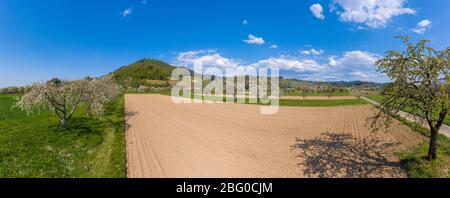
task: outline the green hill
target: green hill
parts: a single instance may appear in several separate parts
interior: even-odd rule
[[[145,86],[153,86],[157,83],[157,86],[164,86],[166,81],[170,80],[171,72],[176,68],[166,63],[158,60],[150,59],[143,59],[127,66],[122,67],[112,73],[114,78],[117,83],[125,87],[130,88],[137,88],[142,85]]]

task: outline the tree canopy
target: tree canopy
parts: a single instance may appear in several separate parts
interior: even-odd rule
[[[378,66],[380,71],[390,78],[392,82],[386,86],[382,93],[383,99],[379,108],[380,112],[374,117],[372,124],[372,128],[377,129],[382,124],[389,126],[392,122],[392,117],[385,114],[396,115],[400,111],[405,109],[416,114],[418,118],[429,126],[430,132],[430,146],[428,156],[429,159],[436,159],[436,152],[437,148],[436,141],[436,137],[450,109],[450,64],[449,60],[450,50],[449,48],[439,51],[434,49],[427,44],[431,41],[425,40],[421,40],[415,44],[410,41],[407,37],[401,37],[406,46],[405,51],[388,51],[386,57],[377,61]]]
[[[55,78],[44,83],[34,83],[22,97],[21,96],[15,105],[28,113],[49,109],[60,119],[62,128],[66,128],[68,119],[70,120],[78,108],[82,105],[87,105],[87,112],[91,115],[99,115],[103,113],[104,109],[103,105],[115,97],[120,93],[119,87],[114,83],[112,81],[110,77],[104,77],[95,79],[91,78],[87,78],[80,80],[72,81],[68,81]]]

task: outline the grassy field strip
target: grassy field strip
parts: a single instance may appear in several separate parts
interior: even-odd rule
[[[414,122],[419,122],[420,118],[417,116],[413,114],[403,111],[399,111],[398,114],[402,117],[409,121]],[[450,138],[450,126],[443,124],[440,130],[439,129],[439,133],[449,138]],[[376,106],[379,106],[380,104],[380,103],[376,101],[366,97],[361,97],[370,103]],[[420,124],[424,127],[428,129],[429,128],[428,124],[424,123],[418,123]]]
[[[365,97],[372,100],[373,100],[377,102],[380,102],[383,98],[383,96],[376,94],[372,94]],[[445,124],[450,126],[450,116],[447,116],[444,121],[444,125]],[[407,109],[401,109],[405,112],[412,114],[417,114],[412,111]]]
[[[357,97],[353,96],[292,96],[286,95],[288,96],[282,95],[284,96],[275,97],[277,96],[269,96],[268,98],[272,99],[276,99],[295,100],[351,100],[358,99]],[[254,96],[246,95],[238,95],[234,97],[233,95],[208,95],[192,94],[195,96],[211,97],[224,98],[240,98],[238,99],[250,98],[254,99],[258,97]]]
[[[300,92],[284,92],[283,95],[286,96],[304,96],[302,95],[309,96],[352,96],[352,94],[353,93],[345,91],[347,92],[342,92],[324,93],[325,92],[317,93],[309,93],[303,94]]]
[[[284,99],[279,99],[279,105],[282,106],[302,106],[307,107],[336,106],[357,105],[362,105],[367,104],[369,103],[365,100],[361,99],[347,99],[331,100],[327,99],[323,100],[310,100]],[[206,101],[215,101],[224,102],[228,99],[234,100],[235,103],[237,103],[237,99],[235,98],[228,98],[213,96],[203,96],[202,99]],[[250,99],[246,98],[244,103],[243,104],[266,105],[271,105],[269,104],[260,103],[259,99],[257,103],[250,103]],[[164,95],[170,96],[170,94],[166,93],[161,94]],[[195,98],[191,95],[191,99]]]

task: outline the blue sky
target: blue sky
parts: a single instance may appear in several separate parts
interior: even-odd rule
[[[397,35],[408,35],[414,40],[422,38],[431,39],[433,48],[442,49],[450,45],[450,11],[450,1],[446,0],[301,0],[249,0],[245,1],[229,0],[194,0],[188,1],[160,0],[48,0],[43,1],[1,0],[0,6],[0,86],[23,85],[56,77],[75,79],[85,76],[100,76],[144,57],[160,59],[172,64],[187,66],[192,66],[193,61],[199,60],[212,66],[220,66],[229,65],[239,67],[259,66],[264,67],[280,67],[283,76],[311,80],[361,80],[381,82],[388,81],[385,77],[377,73],[373,62],[390,49],[401,49],[402,45],[400,41],[392,38]]]

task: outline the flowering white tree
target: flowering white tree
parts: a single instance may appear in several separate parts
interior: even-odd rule
[[[91,115],[101,115],[104,111],[104,104],[117,96],[120,92],[119,87],[108,77],[95,79],[89,78],[81,79],[83,80],[69,81],[61,80],[56,78],[44,83],[36,83],[32,85],[27,93],[26,93],[21,97],[15,105],[28,113],[32,113],[36,111],[40,111],[47,108],[51,110],[60,120],[61,126],[66,129],[67,125],[67,121],[71,119],[73,115],[80,106],[84,104],[88,107],[88,113]]]
[[[83,102],[87,105],[87,113],[90,115],[102,115],[104,110],[103,106],[106,102],[110,101],[118,96],[121,92],[121,87],[114,82],[111,77],[107,76],[109,77],[97,78],[96,79],[86,78],[83,80],[87,82],[86,94],[84,94],[84,98]]]

